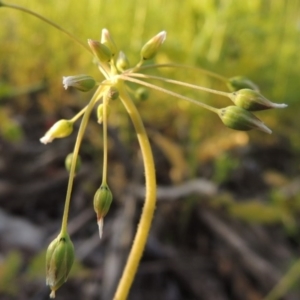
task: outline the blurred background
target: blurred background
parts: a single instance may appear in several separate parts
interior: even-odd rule
[[[244,74],[258,85],[263,95],[274,102],[289,104],[287,109],[260,112],[256,114],[273,130],[272,136],[258,131],[240,132],[226,128],[215,114],[167,95],[151,90],[148,101],[136,102],[148,132],[155,156],[158,187],[158,203],[151,233],[129,299],[188,300],[251,300],[300,299],[299,223],[300,199],[299,71],[300,67],[300,0],[244,0],[128,1],[107,0],[65,1],[5,0],[40,13],[74,34],[81,40],[100,39],[101,29],[108,28],[120,50],[124,51],[133,65],[138,62],[140,49],[147,40],[162,30],[167,30],[167,38],[156,58],[157,63],[178,63],[204,68],[228,78]],[[94,65],[88,52],[57,30],[31,16],[8,8],[0,7],[0,158],[0,299],[49,299],[49,289],[45,285],[45,250],[60,228],[68,177],[64,164],[65,156],[73,150],[76,134],[45,146],[38,141],[55,121],[72,117],[86,104],[92,94],[62,89],[62,76],[88,74],[100,81],[102,77]],[[81,149],[82,167],[76,177],[71,206],[69,229],[76,251],[76,262],[67,283],[58,290],[57,299],[111,299],[128,253],[143,203],[143,167],[136,137],[129,119],[120,102],[116,101],[111,106],[109,125],[109,158],[108,181],[114,195],[114,202],[105,220],[104,236],[100,243],[92,204],[93,196],[101,181],[102,165],[102,129],[96,121],[96,114],[92,116]],[[167,68],[150,73],[228,92],[224,83],[195,70]],[[220,108],[231,105],[227,98],[163,84],[164,87]]]

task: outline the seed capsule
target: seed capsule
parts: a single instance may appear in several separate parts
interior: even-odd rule
[[[94,209],[97,215],[97,221],[99,228],[99,234],[100,238],[102,237],[103,227],[103,219],[109,210],[111,204],[113,199],[113,197],[108,185],[103,183],[100,187],[96,192],[94,196]]]
[[[60,233],[50,244],[47,250],[46,257],[46,284],[50,287],[51,291],[50,298],[55,298],[55,292],[63,283],[67,281],[68,276],[74,261],[75,254],[74,253],[74,247],[72,242],[68,234]]]
[[[285,104],[280,104],[274,103],[270,101],[258,92],[250,89],[241,89],[241,90],[234,92],[230,94],[230,98],[236,105],[249,111],[256,111],[269,109],[274,108],[284,108],[288,106]]]
[[[243,131],[248,131],[252,129],[257,129],[264,132],[271,134],[272,132],[264,123],[253,114],[250,112],[240,107],[236,106],[229,106],[225,108],[223,108],[218,110],[218,114],[225,126],[226,126],[232,129]]]

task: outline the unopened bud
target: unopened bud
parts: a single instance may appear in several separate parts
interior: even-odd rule
[[[79,75],[63,77],[63,84],[65,89],[68,89],[68,87],[73,87],[77,89],[78,90],[85,92],[89,91],[95,87],[96,83],[95,79],[92,77],[91,76],[82,74],[83,75]]]
[[[238,106],[250,111],[256,111],[269,109],[274,108],[284,108],[288,106],[285,104],[280,104],[274,103],[270,101],[259,93],[260,92],[249,89],[241,89],[241,90],[234,92],[230,94],[230,99]]]
[[[259,87],[253,82],[251,80],[244,76],[234,76],[236,77],[229,78],[227,84],[228,87],[230,91],[235,92],[233,91],[237,91],[241,89],[250,89],[254,90],[259,91]]]
[[[65,168],[66,168],[69,173],[71,169],[71,165],[73,157],[73,153],[69,153],[66,157],[65,162]],[[81,159],[79,155],[77,157],[75,168],[75,172],[78,172],[81,166]]]
[[[68,136],[72,133],[73,129],[73,122],[63,119],[58,121],[46,132],[46,133],[40,140],[41,143],[46,144],[51,142],[56,138],[63,138]]]
[[[109,89],[108,94],[108,96],[107,94],[109,100],[114,100],[118,99],[119,96],[119,92],[117,88],[113,86],[112,85]]]
[[[240,107],[236,106],[229,106],[225,108],[223,108],[218,110],[218,114],[225,126],[226,126],[232,129],[243,131],[248,131],[252,129],[255,129],[271,134],[272,132],[266,125],[252,113]]]
[[[102,102],[97,108],[97,121],[100,125],[103,121],[104,109],[104,105]],[[110,113],[110,108],[107,104],[107,110],[106,108],[107,116],[108,117]]]
[[[72,266],[74,261],[74,247],[72,242],[68,234],[60,233],[50,244],[47,250],[46,257],[46,284],[50,287],[51,291],[50,298],[55,298],[55,293],[58,288],[64,283],[65,283],[67,279]]]
[[[94,40],[88,39],[88,43],[94,55],[98,58],[100,62],[105,63],[110,61],[112,57],[112,54],[109,48],[105,45],[99,42]]]
[[[141,53],[142,59],[147,60],[152,59],[156,54],[162,43],[165,41],[166,37],[166,31],[162,31],[159,33],[147,42],[142,48]]]
[[[137,89],[134,94],[136,99],[142,101],[143,101],[147,100],[149,96],[149,92],[148,89],[141,87]]]
[[[110,51],[113,57],[114,56],[116,55],[117,49],[116,45],[113,40],[109,32],[105,27],[102,31],[101,38],[101,43],[105,45]]]
[[[124,71],[129,68],[130,64],[129,65],[129,61],[127,57],[124,53],[125,52],[120,51],[117,59],[116,65],[118,70],[123,71]]]
[[[112,202],[113,198],[112,194],[107,184],[102,184],[98,190],[96,192],[94,196],[94,209],[97,215],[97,221],[99,228],[99,234],[100,238],[102,237],[103,227],[103,219],[109,210],[110,206]]]

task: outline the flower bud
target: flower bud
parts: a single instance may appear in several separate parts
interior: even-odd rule
[[[110,206],[112,202],[113,198],[112,194],[107,184],[103,183],[100,187],[96,192],[94,196],[94,209],[97,215],[97,221],[99,228],[99,232],[100,238],[102,237],[103,227],[103,219],[109,210]]]
[[[94,40],[88,39],[88,43],[94,55],[98,58],[100,62],[105,63],[109,62],[111,60],[112,56],[112,54],[109,48],[105,45],[99,42]]]
[[[159,48],[166,38],[166,31],[162,31],[159,33],[151,39],[142,47],[141,54],[143,60],[148,60],[153,58],[156,54]]]
[[[74,247],[72,242],[68,234],[60,233],[50,244],[47,250],[46,257],[46,285],[50,286],[51,291],[50,298],[55,298],[55,292],[67,279],[73,263],[74,261]]]
[[[260,92],[249,89],[241,89],[241,90],[231,93],[230,96],[231,100],[238,106],[250,111],[256,111],[269,109],[274,108],[284,108],[288,106],[285,104],[280,104],[274,103],[270,101],[259,93]]]
[[[116,44],[114,42],[109,32],[105,27],[104,29],[102,29],[101,39],[101,43],[105,45],[110,51],[112,56],[114,56],[116,54],[117,50]]]
[[[81,74],[83,75],[79,75],[63,77],[63,84],[65,89],[67,89],[69,87],[73,87],[77,89],[78,90],[85,92],[89,91],[95,87],[96,83],[95,79],[92,77],[87,75]]]
[[[124,53],[125,52],[120,51],[117,59],[116,65],[118,70],[123,71],[124,71],[129,68],[130,64],[129,65],[129,61],[127,57]]]
[[[102,102],[97,108],[97,121],[100,125],[103,121],[104,107],[104,105]],[[107,104],[107,116],[109,116],[110,112],[110,108]]]
[[[72,133],[73,129],[73,122],[72,122],[68,120],[62,119],[58,121],[46,132],[46,133],[40,140],[41,143],[46,144],[51,142],[56,138],[63,138],[68,136]]]
[[[250,89],[254,90],[259,91],[259,87],[249,79],[247,77],[243,76],[234,76],[236,77],[229,78],[227,84],[228,87],[230,91],[235,92],[233,91],[237,91],[241,89]]]
[[[73,158],[73,153],[70,153],[66,156],[65,161],[65,168],[66,168],[68,172],[70,172],[72,160]],[[77,156],[76,164],[75,168],[75,172],[78,172],[81,166],[81,160],[80,156]]]
[[[114,100],[118,99],[119,96],[119,92],[117,88],[113,86],[111,86],[108,92],[108,99],[110,100]]]
[[[264,123],[253,114],[250,112],[240,107],[236,106],[229,106],[225,108],[223,108],[218,110],[218,114],[225,126],[226,126],[232,129],[243,131],[247,131],[253,129],[257,129],[266,133],[267,133],[271,134],[272,132],[268,127],[264,125]]]
[[[134,93],[136,99],[142,101],[143,101],[147,100],[149,96],[149,92],[148,89],[141,87],[139,88],[135,91],[135,95]]]

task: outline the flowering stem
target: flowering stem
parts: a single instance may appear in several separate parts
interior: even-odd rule
[[[2,3],[4,2],[0,1],[0,6],[11,8],[21,11],[36,17],[41,20],[54,27],[68,36],[84,48],[90,52],[92,52],[91,51],[88,46],[81,41],[74,35],[58,25],[52,21],[46,18],[41,15],[26,8],[18,5],[12,4]]]
[[[140,221],[132,247],[124,270],[114,297],[114,300],[123,300],[127,299],[128,294],[138,267],[146,243],[154,213],[156,201],[156,179],[152,152],[148,138],[141,118],[135,106],[127,92],[123,81],[119,81],[117,85],[118,91],[119,89],[120,98],[128,113],[132,121],[135,128],[142,153],[145,171],[146,189],[146,194],[145,201]]]
[[[69,210],[71,195],[74,180],[76,164],[77,159],[81,142],[88,122],[90,115],[95,103],[99,98],[101,93],[102,93],[103,88],[104,87],[100,86],[95,93],[87,106],[81,122],[76,141],[73,152],[70,171],[67,191],[65,203],[63,216],[61,229],[61,233],[67,233],[67,225]]]
[[[168,90],[149,83],[144,81],[127,76],[121,75],[119,75],[119,78],[121,78],[124,80],[130,81],[138,84],[143,85],[150,88],[163,92],[172,96],[185,100],[202,107],[215,113],[218,113],[219,110],[211,106],[195,100],[193,99],[174,92]]]

